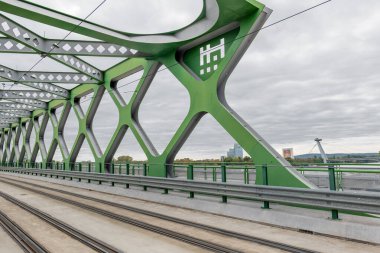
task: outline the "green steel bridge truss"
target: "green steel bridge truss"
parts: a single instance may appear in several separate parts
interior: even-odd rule
[[[16,70],[0,65],[0,81],[17,83],[33,88],[29,90],[0,90],[0,135],[0,158],[2,162],[34,162],[40,151],[44,167],[48,167],[59,147],[66,167],[75,162],[83,143],[86,138],[95,159],[96,171],[102,172],[101,168],[110,163],[127,130],[132,132],[148,159],[150,176],[166,177],[171,175],[171,163],[199,121],[206,114],[210,114],[253,158],[256,165],[268,165],[269,185],[315,188],[301,175],[241,118],[233,111],[226,101],[224,92],[227,79],[269,16],[271,11],[262,4],[253,0],[204,0],[203,10],[198,18],[186,27],[170,32],[159,34],[134,34],[112,29],[25,1],[9,0],[1,0],[0,11],[70,31],[96,39],[96,41],[82,41],[47,39],[18,24],[5,15],[0,14],[0,33],[6,37],[0,37],[0,53],[38,54],[42,57],[48,57],[71,68],[73,72],[41,72]],[[190,109],[163,152],[159,154],[140,125],[138,117],[139,107],[158,69],[163,64],[187,90],[190,96]],[[104,152],[100,149],[92,129],[93,119],[105,92],[109,92],[119,112],[119,120],[116,130]],[[125,102],[117,89],[118,81],[141,70],[143,74],[129,102]],[[77,56],[90,56],[125,57],[124,61],[103,72]],[[67,118],[72,109],[75,113],[80,126],[72,149],[69,153],[63,134]],[[44,139],[46,128],[50,120],[53,126],[53,139],[50,147],[46,147]],[[83,111],[79,103],[80,98],[90,93],[94,94],[87,111]],[[70,90],[65,89],[57,84],[75,83],[80,85]],[[262,171],[257,168],[257,184],[262,183]],[[36,134],[35,144],[29,141],[33,130]],[[64,108],[59,117],[56,113],[57,108]]]

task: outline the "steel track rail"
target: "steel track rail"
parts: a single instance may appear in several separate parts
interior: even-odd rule
[[[12,238],[20,247],[24,252],[29,253],[48,253],[50,252],[46,249],[40,244],[35,240],[26,232],[12,220],[4,213],[0,210],[0,225]]]
[[[157,226],[134,219],[108,211],[92,206],[58,196],[34,189],[17,184],[9,182],[4,180],[0,180],[1,182],[42,195],[50,198],[56,200],[69,204],[104,216],[116,220],[150,231],[196,246],[206,249],[213,252],[224,253],[240,253],[240,251],[227,247],[214,243],[190,236]],[[0,192],[0,196],[6,194]],[[8,195],[7,195],[9,198],[14,199]]]
[[[32,183],[0,176],[0,178],[5,178],[8,180],[21,183],[32,186],[51,191],[56,192],[75,197],[80,198],[115,207],[129,211],[165,220],[172,222],[201,229],[207,231],[217,233],[225,236],[232,237],[243,240],[282,250],[289,252],[296,253],[316,253],[316,251],[309,250],[298,247],[269,240],[253,236],[249,236],[244,234],[231,231],[190,221],[169,216],[146,210],[133,207],[126,205],[113,202],[92,197],[70,192],[63,190],[53,188]]]
[[[43,212],[23,202],[18,200],[7,194],[0,191],[0,196],[12,203],[29,212],[38,217],[44,221],[75,239],[76,239],[82,243],[98,252],[109,253],[121,253],[121,251],[103,242],[99,241],[99,240],[84,233],[79,230],[74,228],[67,224]],[[28,252],[37,252],[35,253],[44,252],[48,252],[46,251],[25,251]]]

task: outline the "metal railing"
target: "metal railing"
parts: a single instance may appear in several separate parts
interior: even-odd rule
[[[269,208],[269,203],[275,203],[303,207],[331,210],[333,219],[338,219],[338,210],[353,212],[376,214],[380,214],[380,194],[361,192],[338,192],[333,190],[309,189],[269,186],[253,185],[219,182],[210,182],[191,180],[173,179],[142,176],[134,176],[84,172],[42,169],[6,168],[1,166],[0,171],[41,175],[53,177],[60,177],[72,179],[87,180],[87,182],[96,181],[100,183],[104,182],[108,182],[113,185],[118,184],[122,184],[128,187],[131,185],[142,186],[145,191],[148,187],[153,188],[164,189],[166,194],[170,191],[175,191],[188,192],[191,198],[196,194],[203,194],[221,197],[224,203],[229,198],[262,201],[264,204],[263,208]],[[191,178],[191,169],[188,176]]]
[[[336,182],[336,189],[340,191],[345,190],[365,190],[372,189],[375,191],[380,191],[380,164],[344,164],[332,163],[330,164],[303,164],[298,167],[294,167],[314,184],[321,188],[329,188],[331,183],[329,168],[334,167],[334,175]],[[176,163],[163,165],[171,168],[171,176],[183,179],[188,179],[188,171],[190,166],[193,170],[192,175],[192,180],[200,180],[218,182],[222,182],[224,177],[226,181],[237,183],[252,184],[256,184],[256,168],[261,168],[262,165],[255,165],[251,162],[231,162],[227,163],[215,162],[193,162],[189,163]],[[45,169],[96,172],[112,174],[139,175],[149,175],[150,167],[156,165],[143,162],[116,162],[105,164],[90,162],[66,163],[61,162],[43,163],[39,162],[32,163],[27,162],[23,163],[2,163],[1,165],[7,167],[38,168]],[[273,169],[269,164],[268,170]]]

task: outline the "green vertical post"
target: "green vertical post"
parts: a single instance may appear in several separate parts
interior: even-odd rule
[[[189,164],[187,168],[187,180],[194,180],[194,174],[193,165],[191,164]],[[194,192],[190,192],[189,194],[189,198],[194,198]]]
[[[223,164],[221,166],[221,178],[223,183],[226,183],[227,181],[227,175],[226,166],[227,165]],[[227,196],[222,196],[222,201],[223,203],[227,203]]]
[[[90,173],[91,171],[91,162],[89,162],[88,165],[88,171],[86,172]],[[86,181],[89,183],[91,183],[91,180],[89,179]]]
[[[130,165],[127,161],[126,166],[126,175],[129,175],[130,173]],[[129,184],[126,184],[126,188],[129,188]]]
[[[251,183],[250,182],[250,170],[251,169],[247,168],[247,184]]]
[[[328,166],[329,178],[329,187],[331,191],[336,191],[336,184],[335,171],[335,167],[333,165],[329,165],[331,166]],[[333,210],[335,209],[331,210],[331,215],[332,220],[339,220],[339,215],[338,210]]]
[[[102,173],[102,164],[103,163],[99,162],[99,173]],[[102,183],[99,179],[98,184],[102,184]]]
[[[115,172],[115,167],[114,162],[111,162],[111,174],[114,174]],[[111,186],[114,186],[116,184],[113,182],[111,182]]]
[[[82,163],[80,163],[79,162],[78,167],[79,172],[82,172]],[[79,178],[78,181],[81,182],[81,178]]]
[[[147,176],[147,165],[145,162],[143,165],[143,175],[144,177]],[[144,186],[144,191],[147,191],[147,186]]]
[[[64,161],[62,165],[63,170],[66,170],[66,163]],[[65,179],[65,176],[61,177],[64,179]]]
[[[69,163],[69,167],[70,171],[74,171],[73,170],[75,171],[75,163]],[[73,180],[73,177],[70,177],[70,180]]]
[[[120,163],[119,166],[119,170],[118,174],[121,175],[122,173],[122,167]]]
[[[216,168],[214,167],[213,166],[212,171],[213,181],[216,182],[217,181]]]
[[[268,175],[268,170],[267,165],[263,165],[262,168],[263,185],[267,185],[269,184]],[[264,204],[262,208],[265,209],[270,209],[270,206],[269,201],[264,201]]]
[[[169,189],[167,188],[165,188],[163,194],[169,194]],[[165,165],[168,166],[168,164]],[[174,167],[174,164],[173,165]],[[148,172],[149,174],[149,171]]]

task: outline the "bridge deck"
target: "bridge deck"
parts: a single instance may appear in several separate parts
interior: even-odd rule
[[[177,193],[165,195],[158,191],[151,191],[145,192],[140,189],[126,189],[120,186],[112,187],[105,185],[90,184],[58,179],[1,173],[0,180],[8,178],[75,193],[163,214],[199,223],[287,244],[320,252],[379,252],[379,246],[371,245],[318,235],[309,234],[250,221],[223,216],[228,215],[231,210],[235,210],[238,217],[245,213],[248,208],[252,215],[262,212],[258,218],[266,217],[273,220],[274,214],[279,215],[276,222],[284,216],[280,214],[290,209],[268,210],[262,210],[258,208],[252,208],[252,203],[234,201],[227,204],[198,195],[195,199],[188,199],[184,193]],[[206,250],[167,237],[110,219],[94,213],[38,194],[0,181],[0,191],[7,193],[20,200],[66,222],[74,227],[80,228],[92,236],[106,242],[123,251],[134,252],[202,252]],[[283,251],[264,246],[231,238],[214,236],[214,234],[192,228],[187,228],[180,225],[147,217],[128,211],[100,204],[96,204],[98,208],[102,208],[162,227],[181,232],[190,236],[197,236],[208,241],[217,241],[222,244],[244,252],[281,252]],[[0,210],[6,211],[24,227],[40,238],[50,238],[45,243],[55,253],[58,247],[67,249],[68,245],[73,248],[78,243],[74,240],[61,235],[55,230],[43,229],[43,225],[36,231],[32,227],[39,223],[35,219],[29,217],[24,210],[19,210],[0,197]],[[325,218],[325,222],[335,222],[332,226],[338,227],[346,221],[330,221]],[[294,218],[294,214],[288,214],[288,221],[282,221],[285,223]],[[219,215],[200,211],[201,209],[224,215]],[[87,250],[73,250],[70,252],[92,252]],[[81,203],[90,204],[91,200],[81,200]],[[13,243],[2,244],[6,247],[13,247]],[[200,210],[187,209],[191,207]],[[57,196],[65,196],[58,193]],[[316,214],[310,214],[316,218]],[[78,248],[84,245],[77,245]],[[157,202],[166,202],[166,204]]]

